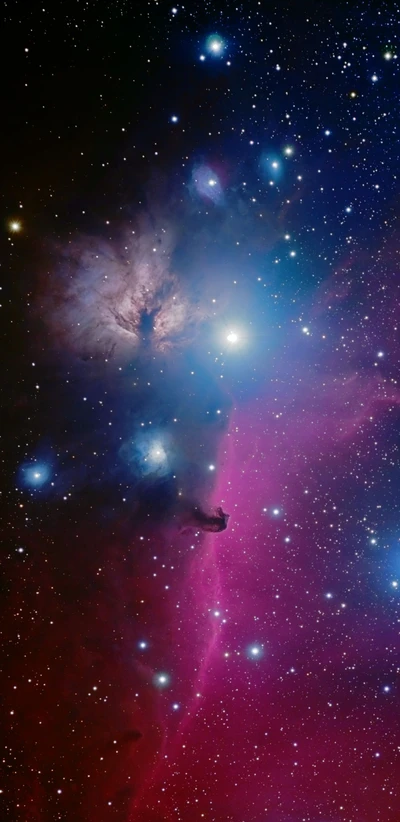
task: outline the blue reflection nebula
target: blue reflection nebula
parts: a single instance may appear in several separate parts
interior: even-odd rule
[[[32,463],[25,463],[20,468],[20,475],[24,485],[33,489],[39,489],[46,485],[50,479],[51,475],[51,470],[49,465],[45,463],[34,462]]]

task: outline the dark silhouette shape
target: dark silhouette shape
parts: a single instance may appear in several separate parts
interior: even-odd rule
[[[215,509],[215,514],[210,515],[206,513],[199,508],[194,508],[184,526],[181,530],[181,532],[188,530],[190,528],[198,528],[204,531],[217,533],[226,529],[230,515],[226,513],[225,514],[220,506]]]
[[[160,307],[151,310],[145,309],[141,312],[139,326],[139,333],[141,336],[143,341],[147,346],[151,341],[152,335],[154,331],[154,324],[158,314],[160,311]]]

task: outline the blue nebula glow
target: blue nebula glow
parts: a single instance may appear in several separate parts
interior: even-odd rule
[[[260,168],[262,172],[264,179],[274,183],[281,177],[282,173],[282,163],[280,160],[279,156],[262,153],[260,160]]]
[[[192,182],[197,193],[217,204],[221,203],[223,196],[223,190],[219,179],[216,173],[207,165],[201,165],[194,168],[192,174]]]
[[[20,475],[25,486],[34,489],[40,489],[47,484],[51,476],[51,469],[49,464],[44,463],[35,462],[31,463],[25,463],[20,468]]]
[[[122,446],[120,450],[120,455],[136,475],[144,477],[153,474],[159,477],[167,476],[171,469],[171,447],[169,441],[168,435],[164,433],[157,433],[156,431],[151,433],[139,434],[133,439]]]

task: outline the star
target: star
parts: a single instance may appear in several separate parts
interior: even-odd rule
[[[22,226],[19,220],[13,220],[9,222],[9,230],[14,233],[17,233],[21,231]]]
[[[227,341],[233,344],[237,342],[238,342],[239,338],[238,334],[236,332],[232,331],[227,335]]]
[[[155,676],[155,684],[160,687],[165,687],[169,684],[170,680],[170,678],[167,674],[163,673],[160,673]]]
[[[248,649],[248,656],[252,659],[256,660],[260,658],[262,655],[262,646],[261,646],[257,644],[252,644]]]
[[[216,56],[220,55],[224,48],[224,42],[220,36],[213,35],[207,39],[207,50],[212,54]]]
[[[21,466],[20,472],[25,484],[34,488],[40,488],[45,484],[50,477],[50,467],[44,463],[31,465],[27,464]]]

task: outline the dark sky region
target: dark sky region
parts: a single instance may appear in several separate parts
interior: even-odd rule
[[[395,2],[170,2],[16,1],[2,8],[1,204],[0,243],[2,391],[1,550],[1,821],[19,822],[399,822],[400,428],[399,106],[400,8]]]

